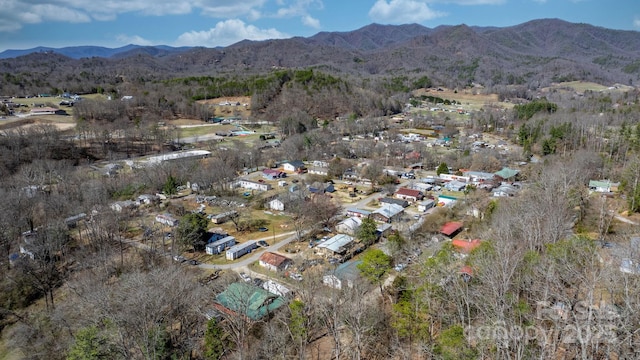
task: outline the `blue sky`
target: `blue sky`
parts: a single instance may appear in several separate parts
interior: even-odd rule
[[[244,39],[259,40],[313,35],[321,31],[351,31],[372,23],[387,24],[400,24],[417,23],[431,28],[441,25],[512,26],[534,19],[557,18],[572,22],[589,24],[615,29],[640,31],[640,0],[634,0],[232,0],[0,0],[0,51],[8,49],[23,49],[39,46],[57,47],[83,45],[117,47],[132,43],[142,45],[198,46],[212,47],[229,45]]]

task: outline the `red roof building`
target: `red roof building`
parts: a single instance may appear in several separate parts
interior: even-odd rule
[[[396,198],[414,202],[420,200],[424,199],[424,195],[421,191],[412,189],[404,188],[400,188],[395,192],[394,197]]]
[[[286,269],[290,265],[291,261],[289,258],[279,254],[271,252],[265,252],[260,256],[259,261],[259,265],[264,267],[272,271],[277,271]]]
[[[462,223],[458,222],[448,222],[441,227],[440,233],[449,237],[452,237],[462,229],[463,225]]]
[[[453,241],[452,239],[452,244],[456,250],[457,250],[462,253],[468,254],[469,253],[473,250],[480,246],[481,242],[479,239],[467,240],[469,239],[454,239]]]

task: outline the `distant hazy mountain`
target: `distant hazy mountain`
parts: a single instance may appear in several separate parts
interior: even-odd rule
[[[134,54],[144,52],[154,56],[160,56],[178,52],[182,52],[191,49],[190,47],[173,47],[161,45],[159,46],[142,46],[130,44],[119,48],[110,48],[95,46],[77,46],[58,48],[42,47],[42,46],[34,48],[21,50],[13,50],[11,49],[0,52],[0,59],[12,58],[40,52],[54,52],[68,57],[74,59],[97,57],[109,58],[118,56],[121,57],[127,54]]]

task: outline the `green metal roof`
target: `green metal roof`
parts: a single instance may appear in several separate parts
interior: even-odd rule
[[[504,179],[508,179],[516,176],[519,172],[519,170],[511,169],[506,167],[504,168],[494,174]]]
[[[253,320],[257,320],[265,316],[269,313],[274,311],[285,303],[285,299],[279,296],[273,294],[263,289],[250,284],[237,282],[229,285],[225,291],[219,294],[216,298],[218,303],[227,308],[238,313],[242,313]]]

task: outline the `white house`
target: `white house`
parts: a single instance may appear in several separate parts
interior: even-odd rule
[[[310,174],[314,174],[322,176],[328,176],[328,168],[322,167],[312,167],[308,169],[308,173]]]
[[[235,238],[232,236],[227,236],[210,243],[206,245],[205,250],[207,254],[212,255],[216,255],[220,254],[237,243]]]
[[[235,183],[235,187],[238,187],[249,190],[266,191],[270,190],[272,188],[270,184],[266,183],[257,182],[249,180],[244,179],[240,179]]]
[[[155,216],[155,221],[162,224],[169,226],[177,226],[178,224],[178,219],[176,219],[172,216],[169,214],[159,214]]]
[[[283,201],[277,198],[275,198],[268,202],[269,209],[279,211],[284,211],[285,207]]]
[[[423,212],[425,212],[435,206],[435,201],[432,199],[427,199],[425,200],[424,200],[418,204],[418,211]]]
[[[343,283],[350,288],[353,287],[353,283],[351,280],[347,279],[343,280],[341,279],[337,276],[332,274],[328,274],[323,276],[323,284],[325,285],[339,290],[342,289]]]
[[[619,187],[620,183],[614,183],[609,180],[603,180],[599,181],[595,180],[590,180],[589,183],[589,190],[596,192],[607,193],[614,191]]]
[[[273,272],[285,270],[292,262],[290,258],[284,256],[277,253],[271,252],[265,252],[260,256],[259,261],[259,265]]]
[[[284,297],[288,295],[288,294],[292,291],[283,285],[272,280],[268,280],[263,283],[262,287],[269,292],[276,295]]]
[[[296,161],[291,161],[283,163],[283,168],[285,171],[294,172],[302,172],[305,170],[305,166],[303,162],[299,160],[294,160]]]
[[[136,203],[130,200],[126,200],[122,201],[118,201],[111,204],[110,207],[113,210],[117,212],[121,212],[126,209],[131,209],[136,207]]]

